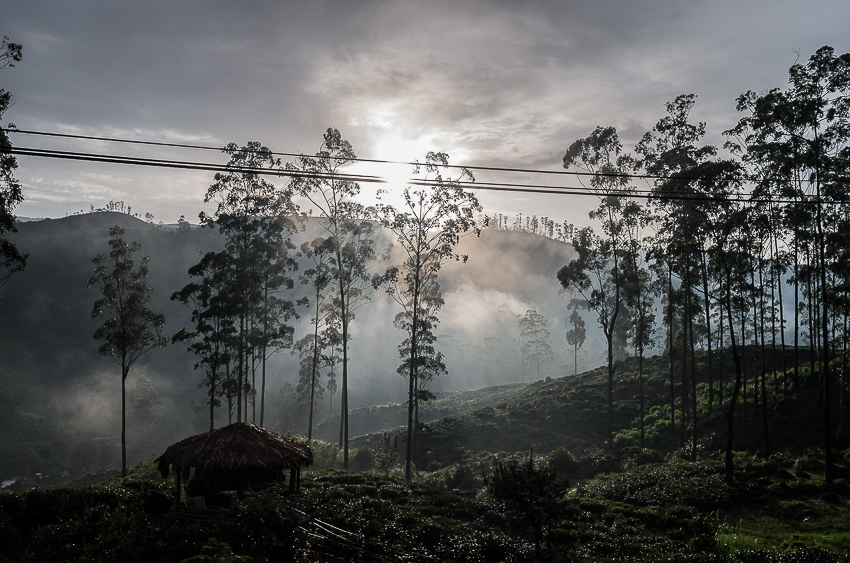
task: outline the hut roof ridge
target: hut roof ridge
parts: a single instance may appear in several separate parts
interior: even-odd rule
[[[168,477],[169,469],[185,472],[192,467],[204,470],[214,468],[227,471],[242,468],[288,469],[311,465],[314,461],[311,448],[294,440],[247,422],[238,422],[217,429],[184,439],[169,446],[159,458],[157,468],[164,477]]]

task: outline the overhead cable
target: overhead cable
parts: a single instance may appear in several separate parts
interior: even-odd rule
[[[609,177],[636,179],[662,179],[695,180],[699,177],[644,174],[589,172],[562,170],[549,170],[507,167],[483,166],[478,165],[436,164],[440,168],[462,169],[484,171],[520,173],[564,176]],[[213,150],[219,152],[225,152],[226,148],[191,144],[136,140],[111,137],[84,135],[16,129],[7,129],[5,132],[64,138],[131,144],[205,150]],[[422,166],[426,163],[362,158],[356,157],[345,160],[355,162],[397,165]],[[298,158],[313,158],[312,156],[299,153],[269,151],[271,155]],[[251,152],[251,150],[240,147],[241,151]]]
[[[342,173],[327,173],[306,171],[289,168],[265,169],[208,163],[111,155],[19,147],[0,147],[0,153],[28,156],[69,160],[99,162],[166,168],[196,170],[231,173],[248,173],[267,176],[301,177],[345,181],[386,184],[391,182],[379,176]],[[760,198],[748,199],[740,196],[720,197],[702,194],[681,192],[666,192],[662,194],[644,190],[611,191],[592,189],[586,187],[552,186],[533,184],[490,182],[455,182],[454,184],[465,189],[559,195],[638,198],[643,199],[729,202],[752,203],[796,203],[792,200]],[[435,186],[440,184],[436,180],[412,178],[406,182],[411,185],[424,186]]]

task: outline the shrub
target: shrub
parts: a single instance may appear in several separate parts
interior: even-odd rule
[[[638,467],[623,473],[612,475],[607,479],[588,488],[590,494],[613,500],[645,506],[654,505],[658,506],[678,504],[693,506],[702,510],[713,509],[728,506],[734,492],[723,480],[720,465],[714,462],[695,463],[682,461],[675,461],[662,464],[654,463]]]
[[[563,496],[569,483],[560,481],[553,465],[533,462],[533,449],[522,463],[512,460],[504,464],[500,462],[494,467],[491,475],[485,477],[485,483],[490,493],[505,504],[518,520],[526,522],[532,526],[535,532],[535,542],[538,553],[540,551],[543,523],[553,518],[559,509],[558,502]]]
[[[367,471],[373,468],[374,454],[372,450],[364,447],[364,448],[355,449],[350,454],[350,469],[353,471]]]

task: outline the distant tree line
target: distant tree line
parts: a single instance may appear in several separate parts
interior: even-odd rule
[[[543,236],[563,242],[571,242],[576,229],[575,225],[567,221],[558,223],[546,216],[538,217],[534,215],[523,217],[522,213],[515,214],[512,221],[509,214],[496,213],[487,217],[487,227],[496,230],[506,230],[524,232]]]

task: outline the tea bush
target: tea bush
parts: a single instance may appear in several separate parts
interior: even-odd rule
[[[722,467],[716,462],[706,462],[694,463],[683,461],[675,461],[666,463],[653,463],[637,467],[629,471],[611,476],[605,480],[588,487],[589,494],[612,500],[621,501],[644,506],[651,505],[660,506],[674,504],[693,506],[702,510],[709,510],[728,506],[731,502],[735,491],[725,483],[722,477]]]

